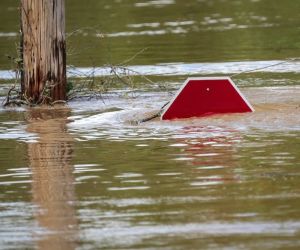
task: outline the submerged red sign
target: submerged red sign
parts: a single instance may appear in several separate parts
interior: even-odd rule
[[[210,77],[205,78],[188,78],[182,87],[178,92],[173,99],[167,106],[161,117],[162,120],[168,120],[184,118],[199,117],[214,114],[251,112],[255,111],[229,77]]]

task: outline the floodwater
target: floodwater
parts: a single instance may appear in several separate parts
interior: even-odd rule
[[[67,107],[0,109],[0,249],[300,249],[300,74],[298,60],[284,62],[288,58],[297,58],[300,54],[299,1],[220,0],[204,1],[163,0],[147,1],[132,0],[102,1],[67,1],[67,18],[70,50],[68,58],[70,67],[69,76],[85,75],[92,71],[97,76],[110,74],[105,64],[117,64],[126,61],[132,71],[145,75],[158,85],[166,84],[170,91],[142,84],[138,89],[115,90],[103,95],[101,99],[73,100]],[[140,124],[135,122],[158,111],[170,98],[183,81],[190,75],[234,75],[233,79],[255,109],[254,113],[212,116],[171,122],[155,120]],[[0,0],[0,55],[14,53],[18,27],[16,2]],[[13,77],[10,62],[0,56],[1,103]],[[137,52],[147,49],[133,58]]]

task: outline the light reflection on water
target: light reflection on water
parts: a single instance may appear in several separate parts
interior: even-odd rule
[[[273,61],[253,61],[231,62],[205,63],[171,63],[152,65],[142,65],[128,66],[125,70],[122,68],[116,69],[117,73],[121,75],[125,74],[129,75],[160,76],[179,76],[200,75],[219,74],[232,75],[255,70],[255,72],[282,73],[299,73],[300,63],[298,60],[290,61],[279,60]],[[100,77],[112,75],[111,68],[109,67],[70,67],[68,70],[68,77],[90,77],[91,75],[95,77]],[[0,79],[15,79],[15,72],[7,70],[0,70]],[[266,86],[262,82],[261,86]]]

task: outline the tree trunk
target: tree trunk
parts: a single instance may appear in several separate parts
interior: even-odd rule
[[[23,70],[21,80],[22,93],[24,98],[31,103],[37,104],[44,103],[50,103],[54,101],[66,99],[66,53],[65,30],[65,0],[21,0],[21,43],[23,62]]]

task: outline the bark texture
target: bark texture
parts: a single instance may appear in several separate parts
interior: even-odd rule
[[[23,62],[23,69],[21,83],[24,98],[35,104],[44,103],[49,103],[54,101],[66,99],[66,53],[65,30],[65,0],[21,0],[21,30],[22,32],[21,43]]]

